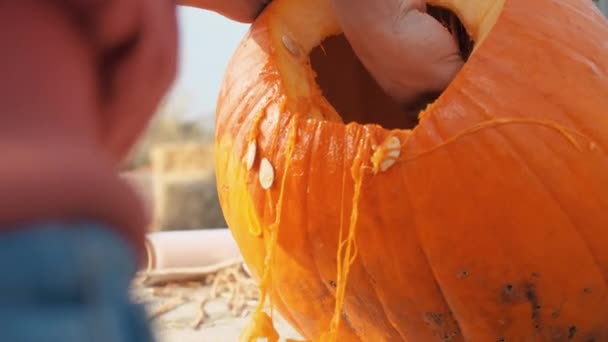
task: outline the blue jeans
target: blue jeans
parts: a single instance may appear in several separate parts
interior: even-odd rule
[[[47,224],[28,227],[14,232],[0,233],[0,342],[153,342],[149,325],[142,307],[130,301],[129,288],[136,270],[135,257],[129,245],[110,230],[98,224]]]

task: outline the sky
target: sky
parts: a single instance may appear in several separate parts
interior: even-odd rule
[[[212,12],[188,7],[178,6],[179,39],[180,43],[178,76],[169,97],[168,102],[176,104],[172,106],[181,110],[175,110],[182,118],[190,120],[198,120],[213,125],[215,104],[225,68],[235,50],[248,29],[249,25],[234,22]]]

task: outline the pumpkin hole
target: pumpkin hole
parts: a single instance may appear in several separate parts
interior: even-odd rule
[[[353,122],[361,124],[377,124],[387,129],[413,129],[419,122],[418,114],[440,96],[442,92],[422,94],[413,101],[413,106],[406,109],[384,92],[380,85],[376,82],[357,57],[344,35],[340,34],[326,38],[321,44],[313,49],[310,54],[311,67],[315,71],[317,83],[323,95],[340,115],[346,124]],[[473,48],[473,43],[462,23],[454,13],[446,9],[428,5],[428,13],[441,23],[453,34],[459,45],[461,55],[466,62]]]
[[[310,58],[312,67],[317,76],[316,81],[323,95],[331,104],[340,115],[345,123],[355,122],[361,124],[378,124],[388,129],[394,129],[398,128],[407,129],[415,127],[418,122],[417,117],[407,114],[396,101],[386,94],[358,59],[344,35],[340,34],[326,39],[318,46],[311,51]]]

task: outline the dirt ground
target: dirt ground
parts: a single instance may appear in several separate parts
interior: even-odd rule
[[[146,305],[158,342],[237,342],[241,332],[249,322],[251,313],[257,304],[258,294],[257,286],[240,264],[236,264],[212,274],[205,274],[187,281],[162,281],[141,275],[135,281],[132,292],[134,300]],[[282,338],[301,339],[300,335],[275,313],[275,326]]]
[[[254,281],[239,262],[235,264],[207,274],[199,274],[186,280],[176,280],[174,274],[164,274],[161,279],[158,274],[141,274],[135,279],[132,290],[133,300],[146,305],[158,342],[237,342],[241,332],[250,321],[251,313],[258,303],[258,289]],[[135,172],[130,172],[123,175],[135,188],[151,211],[154,207],[153,176],[149,170],[142,170]],[[274,317],[275,326],[283,340],[287,338],[301,340],[300,335],[294,330],[275,312]],[[156,227],[152,231],[161,230]]]

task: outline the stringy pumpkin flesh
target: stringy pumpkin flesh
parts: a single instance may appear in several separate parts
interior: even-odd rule
[[[501,1],[436,0],[428,3],[455,12],[476,45],[468,61],[447,89],[412,122],[370,82],[359,65],[354,65],[352,79],[331,78],[332,67],[351,68],[323,59],[322,46],[340,34],[328,0],[274,0],[255,23],[229,64],[218,103],[216,133],[216,169],[220,200],[227,221],[251,270],[260,282],[261,302],[241,341],[256,341],[257,336],[279,341],[270,316],[263,308],[270,302],[307,339],[317,341],[523,341],[532,339],[598,341],[607,340],[608,218],[608,117],[608,61],[600,56],[608,55],[608,25],[590,1],[509,0]],[[338,89],[341,81],[345,91],[326,98],[315,73]]]

